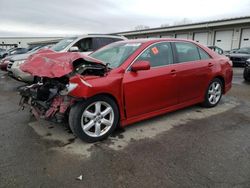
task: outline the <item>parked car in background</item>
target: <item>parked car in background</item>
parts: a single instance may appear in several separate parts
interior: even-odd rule
[[[237,52],[239,49],[240,48],[236,48],[234,49],[233,49],[228,52],[229,54]]]
[[[221,55],[225,52],[220,48],[216,46],[207,46],[207,47]]]
[[[96,50],[108,44],[122,40],[125,40],[126,38],[122,36],[114,35],[104,35],[98,34],[100,35],[94,35],[90,34],[88,35],[84,35],[76,37],[72,37],[66,38],[62,40],[53,46],[52,45],[51,50],[58,52],[80,52],[87,55]]]
[[[195,104],[200,103],[207,107],[213,107],[218,104],[222,96],[231,88],[232,83],[232,68],[227,57],[222,56],[195,42],[178,39],[137,39],[117,42],[106,46],[94,52],[87,57],[79,53],[58,53],[42,54],[34,56],[21,66],[22,70],[38,77],[40,81],[35,84],[21,88],[20,93],[22,97],[20,105],[31,105],[32,112],[37,118],[42,117],[49,119],[54,119],[59,122],[68,117],[71,129],[76,136],[88,142],[93,142],[104,139],[111,134],[118,125],[123,127],[135,122],[178,109]]]
[[[233,63],[233,66],[239,66],[243,67],[246,66],[246,62],[250,57],[250,47],[245,47],[234,51],[234,52],[227,55]]]
[[[2,52],[6,51],[6,49],[0,48],[0,52]]]
[[[250,82],[250,60],[249,58],[246,62],[246,65],[244,69],[243,76],[243,77],[245,81]]]
[[[13,57],[21,55],[29,52],[33,50],[34,49],[38,48],[39,46],[32,48],[28,48],[21,52],[22,51],[16,52],[18,51],[11,51],[15,49],[14,48],[10,50],[9,49],[9,54],[11,55],[9,55],[4,58],[0,60],[0,69],[4,71],[7,71],[8,63],[9,65],[10,61]],[[25,53],[22,52],[26,51],[25,52]]]
[[[29,51],[29,49],[25,48],[14,48],[10,49],[6,51],[0,52],[0,59],[3,58],[7,57],[8,56],[19,54],[21,54],[25,53]]]
[[[30,82],[28,81],[32,82],[33,80],[33,76],[20,70],[20,65],[25,62],[25,61],[29,56],[34,54],[38,52],[39,50],[43,49],[47,49],[52,46],[51,45],[45,46],[46,45],[42,45],[34,48],[28,52],[24,54],[16,55],[9,59],[8,65],[7,66],[7,70],[10,76],[11,76],[19,80],[19,81]]]
[[[106,35],[82,35],[84,36],[66,38],[60,41],[56,44],[54,45],[50,48],[51,52],[49,53],[58,52],[80,52],[87,55],[88,54],[95,50],[113,42],[119,41],[121,40],[125,40],[126,38],[120,36]],[[36,53],[35,51],[34,53],[26,55],[13,58],[9,64],[8,65],[8,71],[16,78],[20,81],[27,82],[33,82],[34,78],[31,74],[24,72],[20,69],[20,65],[24,63],[27,58],[31,55]]]
[[[1,59],[0,62],[0,69],[3,71],[7,71],[7,67],[9,62],[9,59],[7,58],[3,58],[5,59]]]

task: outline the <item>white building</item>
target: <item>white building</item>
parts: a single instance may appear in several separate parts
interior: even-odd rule
[[[22,47],[26,48],[27,47],[31,44],[35,44],[44,43],[52,44],[58,42],[63,37],[0,37],[0,48],[3,48],[7,49],[13,47]]]
[[[136,31],[131,31],[116,33],[117,34],[123,35],[128,38],[132,39],[139,38],[150,38],[154,37],[161,38],[181,38],[194,40],[201,43],[205,45],[215,45],[221,48],[226,51],[242,47],[250,47],[250,16],[248,17],[244,17],[228,19],[219,20],[189,24],[174,26],[155,28],[148,29]]]

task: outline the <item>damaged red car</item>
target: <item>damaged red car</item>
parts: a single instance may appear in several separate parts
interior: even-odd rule
[[[88,142],[93,142],[101,140],[107,137],[114,131],[117,126],[123,127],[136,122],[198,103],[202,103],[206,107],[213,107],[218,104],[222,96],[231,88],[232,76],[232,69],[229,58],[220,55],[205,47],[193,41],[174,39],[139,39],[113,43],[100,49],[93,53],[89,57],[76,53],[56,53],[40,54],[32,56],[21,68],[24,71],[28,72],[37,77],[38,83],[24,87],[19,91],[22,97],[21,104],[30,106],[34,115],[38,118],[43,117],[47,119],[54,119],[59,122],[68,119],[70,127],[73,133],[81,139]]]

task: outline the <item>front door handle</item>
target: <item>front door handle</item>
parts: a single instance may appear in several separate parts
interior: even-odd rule
[[[212,67],[213,65],[214,64],[210,62],[209,64],[208,62],[208,67]]]

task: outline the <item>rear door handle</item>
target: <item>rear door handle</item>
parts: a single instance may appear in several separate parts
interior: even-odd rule
[[[213,65],[214,64],[210,62],[209,64],[208,62],[208,67],[212,67]]]
[[[171,75],[176,75],[176,70],[174,69],[173,68],[170,72]]]

